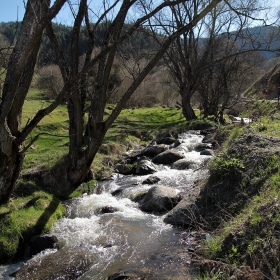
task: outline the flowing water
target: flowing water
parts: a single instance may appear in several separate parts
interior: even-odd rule
[[[156,215],[142,212],[133,199],[149,189],[152,185],[146,185],[140,184],[149,176],[124,176],[116,175],[115,179],[100,183],[98,194],[86,195],[67,203],[67,215],[56,223],[51,233],[56,235],[63,249],[57,250],[49,250],[34,257],[31,261],[48,266],[48,262],[44,262],[45,257],[50,255],[61,263],[65,260],[66,266],[73,259],[78,257],[84,263],[79,266],[85,268],[78,279],[91,279],[102,280],[116,273],[125,271],[139,275],[146,275],[147,279],[192,279],[193,269],[190,264],[188,249],[191,245],[191,235],[179,233],[179,230],[163,222],[165,215]],[[185,154],[185,157],[193,161],[192,169],[184,170],[178,170],[172,169],[168,166],[158,165],[159,172],[152,174],[160,178],[159,184],[173,187],[179,192],[189,193],[194,186],[194,182],[207,176],[207,170],[201,168],[204,162],[210,158],[209,156],[201,156],[199,152],[194,152],[194,147],[202,141],[202,136],[197,134],[185,133],[179,136],[182,144],[175,149]],[[100,214],[100,208],[110,207],[116,212]],[[110,194],[120,188],[122,189],[121,195],[116,197]],[[49,270],[52,270],[53,262],[49,262]],[[60,278],[44,278],[47,279],[71,279],[62,277]]]

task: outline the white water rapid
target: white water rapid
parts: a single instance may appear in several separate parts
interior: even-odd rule
[[[58,239],[63,248],[59,250],[50,250],[35,257],[30,261],[41,262],[44,257],[51,254],[58,260],[71,256],[82,255],[83,261],[87,262],[87,271],[77,279],[105,280],[111,275],[124,271],[142,273],[150,279],[192,279],[193,270],[189,263],[188,249],[192,240],[186,235],[179,234],[179,230],[163,222],[165,215],[156,215],[142,212],[133,199],[154,185],[141,184],[150,175],[142,176],[124,176],[116,175],[114,180],[103,182],[99,185],[100,194],[85,195],[80,198],[67,203],[67,216],[58,221],[51,231]],[[192,169],[182,170],[172,169],[168,166],[158,165],[159,171],[153,174],[161,179],[157,184],[173,187],[179,192],[187,193],[194,187],[194,182],[207,176],[207,170],[202,167],[204,162],[211,156],[203,156],[194,150],[195,146],[202,141],[203,136],[193,133],[185,133],[178,136],[182,144],[175,149],[182,153],[193,162]],[[100,208],[109,207],[116,212],[100,214]],[[120,188],[124,189],[119,197],[110,194]],[[68,279],[69,278],[59,278],[44,278],[47,279]],[[108,278],[112,279],[128,279],[126,278]]]

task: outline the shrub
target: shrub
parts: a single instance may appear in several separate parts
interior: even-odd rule
[[[49,65],[39,69],[39,73],[38,78],[36,83],[38,88],[45,91],[45,93],[44,91],[46,97],[52,99],[56,97],[63,86],[63,80],[60,69],[57,65]]]
[[[211,161],[210,168],[210,174],[212,178],[218,180],[222,178],[233,178],[240,170],[244,169],[244,164],[239,159],[235,158],[230,158],[228,159],[224,157],[220,157],[218,156]]]

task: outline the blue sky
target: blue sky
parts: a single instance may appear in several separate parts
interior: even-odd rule
[[[24,8],[24,2],[27,2],[27,0],[0,0],[1,7],[0,14],[0,22],[16,21],[17,19],[17,14],[18,16],[18,21],[22,20],[24,13],[25,9]],[[68,8],[63,8],[63,9],[59,14],[56,20],[57,21],[63,24],[67,24],[67,21],[72,17]],[[280,0],[271,0],[272,4],[273,2],[275,7],[280,7]],[[91,2],[95,3],[99,3],[102,1],[100,0],[94,0]]]
[[[3,22],[16,21],[18,17],[19,22],[23,19],[24,13],[25,12],[24,3],[25,1],[27,4],[27,0],[0,0],[1,7],[0,12],[0,22]],[[68,5],[64,5],[64,6],[55,20],[63,24],[67,24],[67,22],[72,16],[70,11],[68,7]],[[95,5],[100,5],[101,1],[102,0],[91,0],[93,1],[89,1]]]

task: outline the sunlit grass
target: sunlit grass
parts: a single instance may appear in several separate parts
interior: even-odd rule
[[[174,107],[169,108],[153,107],[154,108],[128,109],[124,109],[116,121],[108,131],[104,139],[102,148],[94,160],[93,167],[95,170],[102,167],[104,158],[109,155],[114,157],[130,148],[135,144],[146,144],[148,140],[137,136],[144,132],[148,135],[154,135],[161,131],[171,131],[182,130],[187,125],[181,111]],[[26,146],[37,135],[43,132],[27,152],[23,167],[24,170],[40,165],[45,165],[49,167],[53,166],[60,158],[68,152],[68,117],[66,105],[61,105],[50,114],[43,119],[27,139]],[[34,116],[39,109],[48,105],[49,103],[45,101],[35,100],[25,101],[24,107],[23,122],[23,126]],[[116,147],[108,150],[104,145],[112,145]]]
[[[227,213],[225,220],[221,220],[219,226],[211,234],[211,238],[209,242],[203,242],[203,256],[215,261],[220,260],[234,269],[244,265],[251,265],[244,261],[248,258],[252,260],[252,266],[261,269],[264,267],[272,274],[276,272],[272,269],[279,269],[279,252],[275,249],[279,247],[279,239],[276,232],[278,231],[280,218],[280,192],[279,188],[280,184],[280,159],[278,145],[269,146],[270,140],[275,141],[280,138],[280,111],[275,101],[269,101],[263,100],[248,102],[248,108],[242,113],[241,117],[248,117],[253,119],[252,123],[242,125],[239,123],[234,123],[221,128],[229,135],[223,144],[219,162],[219,158],[213,159],[212,166],[217,172],[223,168],[227,161],[232,161],[237,155],[239,160],[248,164],[251,158],[247,158],[246,152],[242,153],[238,153],[239,146],[234,144],[239,141],[249,140],[243,145],[251,145],[250,139],[256,135],[261,136],[256,138],[258,141],[256,149],[256,158],[260,158],[251,166],[252,170],[247,175],[246,170],[241,169],[239,174],[243,174],[243,179],[239,186],[235,186],[232,182],[233,187],[237,187],[240,194],[247,197],[246,203],[242,204],[232,198],[232,204],[221,211]],[[201,279],[223,279],[223,269],[221,269],[219,274],[208,271],[201,275]],[[225,176],[222,180],[234,182],[235,176]],[[216,201],[217,206],[223,202]],[[218,185],[222,181],[214,182]],[[218,163],[215,167],[214,162]],[[272,136],[275,140],[270,139]],[[223,171],[224,174],[228,172]]]

